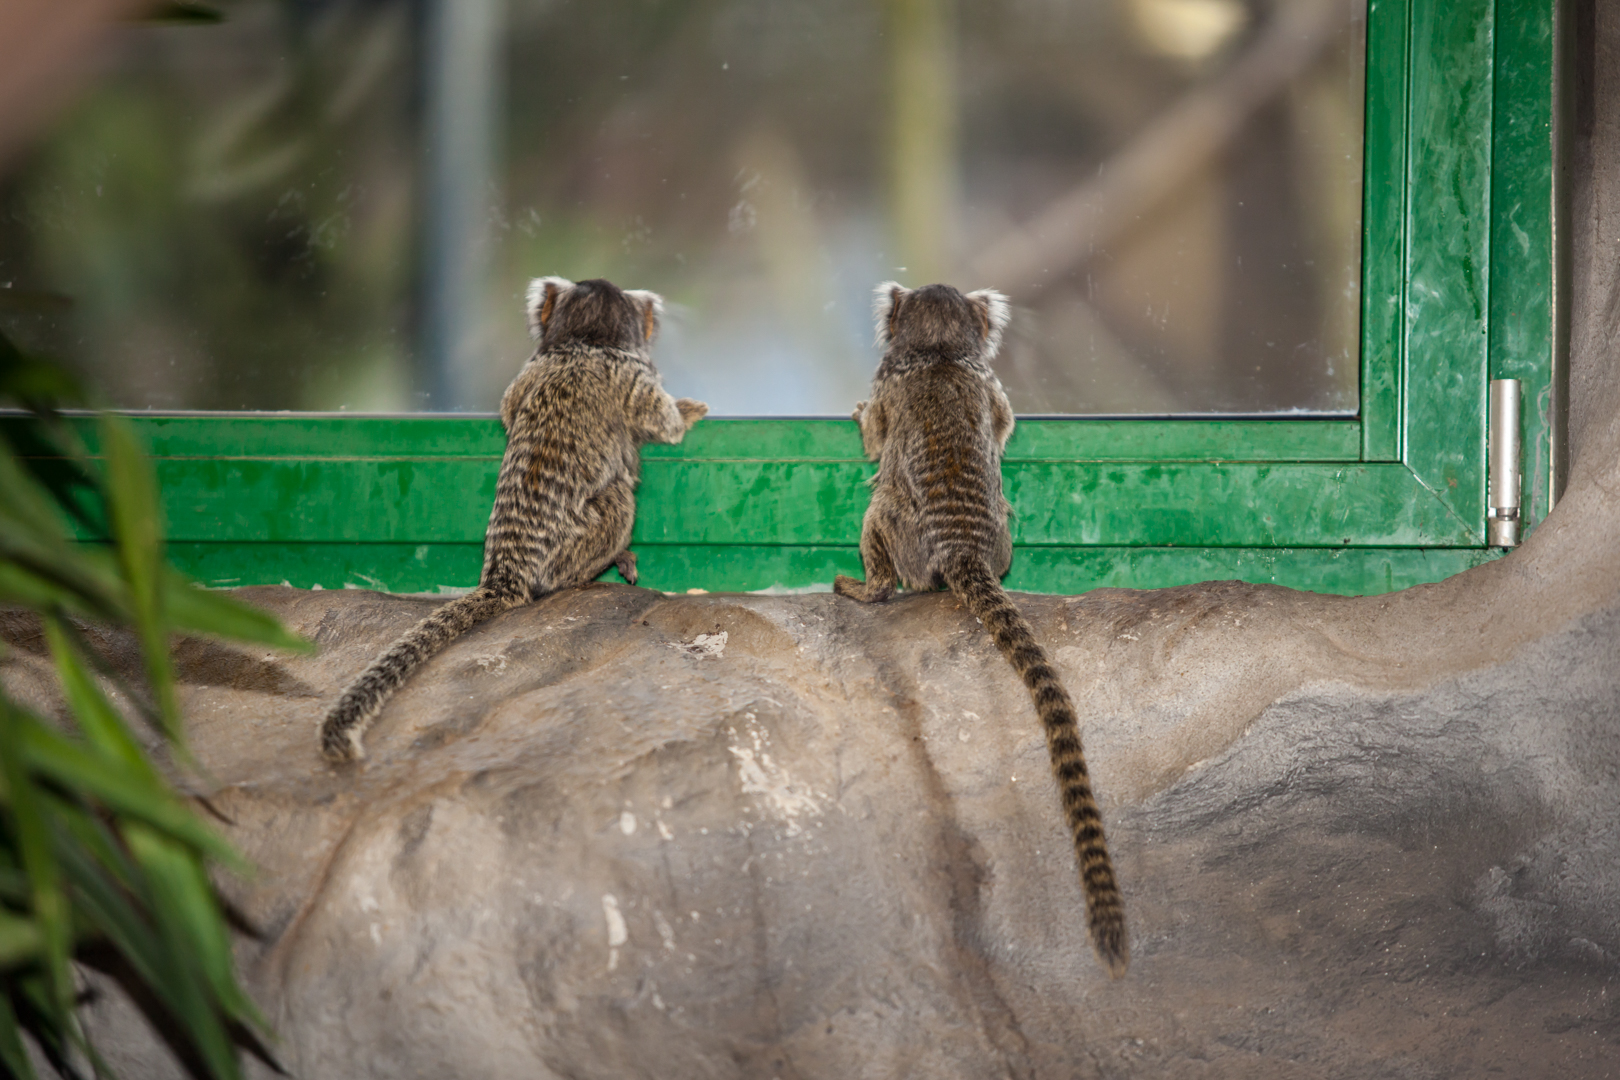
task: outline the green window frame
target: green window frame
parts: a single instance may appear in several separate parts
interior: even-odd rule
[[[1016,550],[1008,588],[1071,594],[1100,586],[1155,587],[1229,577],[1347,595],[1378,593],[1444,578],[1500,554],[1485,546],[1487,388],[1492,377],[1523,380],[1524,533],[1544,519],[1561,485],[1565,284],[1560,237],[1559,50],[1567,40],[1557,0],[1371,0],[1368,10],[1361,395],[1356,419],[1039,419],[1020,422],[1003,463]],[[174,561],[207,585],[281,583],[418,592],[475,585],[504,435],[493,417],[136,414],[157,461]],[[852,421],[705,419],[680,447],[646,447],[634,540],[644,584],[667,591],[825,588],[837,572],[860,574],[858,539],[872,465],[864,460]]]

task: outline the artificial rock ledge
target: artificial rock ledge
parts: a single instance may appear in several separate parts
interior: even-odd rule
[[[1075,694],[1131,917],[1133,969],[1111,983],[1089,953],[1077,880],[1029,699],[975,622],[948,594],[913,595],[873,608],[832,596],[673,596],[616,585],[569,591],[487,623],[425,666],[382,715],[362,769],[333,771],[316,754],[315,724],[346,679],[435,602],[360,592],[242,591],[321,644],[319,656],[298,659],[188,641],[178,659],[194,746],[217,784],[210,797],[261,874],[228,888],[264,937],[240,948],[245,975],[281,1034],[280,1054],[297,1077],[1275,1077],[1609,1076],[1620,1070],[1620,745],[1619,604],[1586,611],[1496,666],[1473,654],[1455,582],[1394,596],[1349,600],[1239,584],[1019,599]],[[98,1038],[129,1077],[178,1075],[114,992],[93,1009]],[[0,671],[26,697],[47,694],[38,634],[15,617],[0,627],[16,651]]]
[[[363,769],[333,772],[316,753],[315,724],[345,682],[434,602],[360,592],[242,591],[323,646],[314,658],[291,658],[187,641],[177,657],[192,740],[235,840],[262,872],[226,886],[263,936],[240,944],[243,973],[281,1034],[280,1056],[302,1080],[367,1077],[708,1080],[934,1078],[1579,1078],[1620,1076],[1620,364],[1620,21],[1595,13],[1597,115],[1576,150],[1569,484],[1557,507],[1517,552],[1444,582],[1382,597],[1337,598],[1231,583],[1019,599],[1076,698],[1132,926],[1133,964],[1125,980],[1108,981],[1085,943],[1080,893],[1031,706],[1010,670],[949,595],[911,595],[874,608],[831,596],[672,596],[614,585],[570,591],[492,620],[425,666],[383,712]],[[96,1039],[126,1078],[178,1076],[178,1067],[110,986],[89,1010]],[[0,612],[0,680],[34,705],[53,707],[38,626]]]

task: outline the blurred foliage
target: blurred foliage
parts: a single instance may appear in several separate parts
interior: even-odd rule
[[[174,2],[160,4],[141,16],[141,20],[149,23],[200,24],[210,25],[224,21],[224,13],[215,7],[183,0],[174,0]]]
[[[153,472],[126,420],[103,414],[94,425],[100,455],[91,458],[57,407],[84,404],[84,393],[59,367],[28,355],[0,334],[0,403],[28,409],[31,423],[7,422],[0,448],[0,605],[37,612],[67,710],[57,719],[40,716],[0,689],[0,1076],[24,1078],[35,1075],[22,1035],[26,1031],[45,1060],[63,1077],[107,1069],[77,1023],[74,960],[115,967],[149,997],[186,1056],[208,1077],[238,1078],[237,1042],[257,1047],[268,1026],[236,981],[227,924],[207,872],[211,862],[241,873],[245,863],[177,794],[109,694],[110,685],[159,739],[170,767],[193,767],[185,749],[169,652],[171,635],[188,632],[299,650],[309,647],[268,616],[226,596],[197,588],[166,564]],[[76,618],[128,629],[138,644],[145,676],[127,679],[76,629]],[[72,544],[66,517],[98,514],[111,539],[104,547]]]
[[[672,307],[657,359],[668,383],[726,413],[845,413],[871,374],[869,292],[875,281],[939,275],[973,288],[972,257],[1104,168],[1170,106],[1216,81],[1282,10],[1309,0],[501,0],[499,48],[487,65],[497,86],[499,151],[481,222],[489,273],[473,314],[481,338],[464,399],[491,409],[529,349],[521,308],[525,280],[539,273],[604,277],[664,293]],[[122,408],[392,410],[428,407],[420,353],[424,0],[222,0],[223,23],[130,26],[110,72],[0,184],[0,286],[69,292],[82,300],[72,312],[0,313],[15,339],[62,356]],[[1353,410],[1357,394],[1362,37],[1356,23],[1302,79],[1264,106],[1236,141],[1117,241],[1019,304],[1001,374],[1020,411]],[[886,16],[904,9],[933,13],[914,22],[951,32],[913,33]],[[907,126],[907,101],[935,106]]]
[[[400,4],[391,19],[304,17],[305,4],[232,3],[218,25],[196,25],[203,5],[175,4],[158,12],[168,24],[131,26],[124,32],[135,53],[101,88],[88,94],[0,187],[0,280],[62,289],[81,299],[74,311],[13,314],[0,323],[20,343],[60,356],[119,406],[187,408],[310,408],[345,392],[344,380],[363,373],[368,357],[396,358],[408,349],[412,174],[398,166],[408,127],[406,103],[375,91],[379,78],[397,78],[406,27]]]

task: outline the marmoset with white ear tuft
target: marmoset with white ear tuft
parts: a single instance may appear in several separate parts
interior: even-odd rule
[[[887,600],[901,582],[913,589],[949,588],[979,620],[1026,686],[1042,723],[1084,889],[1091,939],[1098,956],[1115,978],[1127,971],[1129,955],[1124,909],[1082,749],[1075,706],[1031,629],[999,583],[1011,564],[1012,544],[1000,471],[1002,452],[1015,424],[1010,404],[990,366],[1009,316],[1006,298],[992,289],[965,294],[941,283],[909,291],[892,282],[878,286],[876,298],[877,333],[885,351],[873,381],[871,398],[854,409],[867,455],[880,462],[859,543],[867,581],[837,576],[834,591],[865,603]]]
[[[635,556],[627,549],[633,525],[641,443],[677,444],[708,409],[702,402],[673,398],[663,390],[649,352],[662,308],[661,298],[652,292],[622,290],[604,280],[571,281],[550,276],[531,282],[527,305],[528,323],[538,349],[504,392],[500,414],[508,438],[484,543],[484,564],[479,587],[435,611],[388,648],[349,686],[319,728],[322,753],[335,763],[363,758],[362,735],[393,693],[416,668],[470,628],[509,609],[568,587],[586,584],[614,565],[629,584],[637,582]]]

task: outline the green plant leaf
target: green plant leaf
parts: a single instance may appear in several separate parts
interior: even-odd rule
[[[61,886],[60,872],[53,849],[50,827],[24,760],[27,755],[25,744],[31,719],[0,696],[0,773],[4,776],[8,806],[21,866],[29,880],[32,919],[40,933],[41,958],[49,989],[47,995],[52,1014],[64,1016],[70,1026],[73,989],[68,963],[71,940],[68,902]]]
[[[213,887],[199,858],[192,852],[164,838],[152,847],[155,859],[144,864],[154,885],[154,892],[166,894],[178,917],[178,925],[191,942],[192,951],[208,980],[213,993],[229,1017],[253,1025],[267,1033],[271,1030],[257,1007],[239,988],[234,979],[232,950]]]
[[[40,929],[32,919],[21,917],[0,908],[0,970],[11,968],[36,958],[43,952],[44,940]]]
[[[45,619],[46,637],[54,660],[65,697],[89,743],[109,759],[122,765],[131,776],[155,787],[163,786],[155,770],[121,717],[106,698],[86,667],[77,646],[58,618],[49,615]]]
[[[90,459],[77,432],[83,425],[48,411],[53,401],[70,400],[77,388],[0,337],[0,398],[19,399],[36,410],[34,425],[8,425],[0,442],[0,604],[18,604],[40,613],[63,695],[83,738],[67,734],[0,695],[0,1077],[33,1076],[20,1034],[25,1031],[58,1074],[76,1078],[84,1061],[102,1077],[110,1072],[77,1023],[68,958],[93,939],[121,955],[195,1052],[199,1070],[219,1080],[240,1077],[233,1034],[265,1053],[250,1031],[270,1029],[235,977],[230,936],[208,873],[209,860],[245,874],[247,863],[173,791],[104,687],[113,686],[163,733],[182,763],[196,766],[185,753],[169,647],[174,633],[194,633],[300,651],[314,648],[267,615],[225,595],[200,589],[166,564],[154,474],[128,422],[103,415],[93,431],[99,459]],[[69,617],[107,622],[134,630],[144,664],[144,686],[90,644]],[[85,536],[106,537],[106,543],[74,544],[67,526],[71,519]]]
[[[119,840],[111,833],[106,817],[75,798],[48,789],[43,793],[51,804],[53,818],[58,828],[58,855],[72,888],[80,887],[72,859],[82,860],[119,889],[136,899],[141,896],[143,888],[138,869]]]
[[[20,465],[7,446],[0,454],[0,522],[6,522],[8,532],[48,541],[63,542],[67,537],[66,530],[55,504],[39,485]]]
[[[20,1037],[20,1022],[13,1007],[9,989],[4,982],[0,982],[0,1066],[4,1067],[7,1076],[22,1080],[35,1080],[36,1075]]]
[[[76,1080],[83,1075],[74,1065],[69,1055],[71,1048],[85,1046],[72,1011],[63,1012],[52,1004],[47,982],[36,975],[24,975],[12,983],[15,993],[13,999],[21,1025],[33,1038],[36,1045],[59,1076]]]
[[[210,944],[199,940],[191,921],[197,918],[218,920],[218,911],[198,906],[190,895],[191,879],[184,869],[185,853],[166,838],[142,826],[132,824],[123,831],[133,856],[142,866],[152,887],[152,910],[167,952],[174,961],[177,978],[172,989],[181,1002],[179,1011],[192,1042],[216,1077],[229,1078],[239,1077],[239,1068],[227,1029],[210,1001],[208,968],[220,959],[209,954]],[[230,962],[228,947],[223,960],[228,969]]]
[[[26,876],[21,870],[13,865],[0,866],[0,901],[17,907],[27,902],[28,884]]]
[[[65,609],[110,621],[121,620],[129,611],[128,593],[116,577],[106,573],[106,560],[96,560],[94,552],[68,551],[65,544],[54,553],[47,545],[7,535],[4,522],[0,520],[0,564],[9,564],[14,571],[7,581],[23,595],[55,595]]]
[[[0,399],[8,398],[34,407],[64,404],[82,404],[86,399],[81,384],[58,365],[45,359],[33,356],[18,347],[4,333],[0,333]],[[57,294],[0,289],[0,310],[35,311],[70,305],[72,300]]]
[[[178,748],[184,749],[184,735],[180,722],[169,651],[168,629],[163,606],[165,569],[162,524],[153,471],[129,422],[104,413],[97,424],[106,465],[106,494],[111,528],[124,578],[129,591],[136,635],[140,642],[153,697],[163,729]]]
[[[4,557],[0,548],[0,605],[23,607],[35,610],[60,610],[78,615],[105,614],[101,612],[92,613],[77,590],[33,572]]]
[[[163,951],[156,929],[145,913],[150,903],[144,876],[137,870],[132,876],[136,887],[120,886],[106,871],[106,864],[86,851],[68,846],[63,851],[63,868],[72,884],[89,928],[114,945],[140,978],[166,1008],[178,1015],[181,1005],[171,989],[176,978],[171,958]]]
[[[225,639],[260,643],[291,652],[312,653],[317,650],[314,643],[285,629],[274,617],[227,594],[208,590],[191,582],[182,575],[171,570],[165,580],[164,600],[167,614],[174,630]]]
[[[83,536],[105,536],[105,524],[98,514],[101,505],[99,474],[93,467],[76,425],[53,411],[37,408],[32,418],[20,420],[10,418],[0,426],[0,434],[20,467],[59,508],[77,523]]]
[[[76,624],[72,621],[64,619],[60,623],[63,634],[74,642],[81,658],[89,664],[101,681],[111,684],[153,729],[161,735],[165,734],[147,697],[144,686],[137,685],[128,678],[125,671],[92,646]],[[165,788],[169,786],[167,781],[163,781]]]
[[[163,784],[133,775],[78,743],[64,737],[37,721],[14,714],[14,722],[20,729],[16,747],[29,766],[45,776],[72,789],[85,792],[118,813],[130,815],[211,856],[233,870],[246,871],[246,863],[225,840],[211,830]]]

